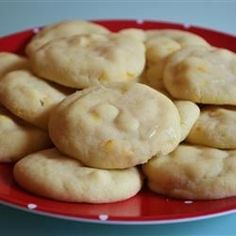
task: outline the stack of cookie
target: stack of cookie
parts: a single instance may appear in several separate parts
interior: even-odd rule
[[[0,100],[2,105],[0,109],[0,162],[16,162],[14,169],[14,177],[17,183],[25,189],[36,194],[57,200],[73,202],[105,203],[124,200],[133,196],[141,190],[146,175],[149,188],[155,192],[169,196],[192,199],[209,199],[222,198],[236,195],[236,150],[236,129],[234,123],[236,116],[235,104],[236,76],[236,55],[228,50],[211,47],[202,37],[187,32],[174,30],[156,30],[144,31],[137,29],[126,29],[114,34],[100,25],[83,21],[69,21],[48,26],[37,33],[26,47],[26,58],[9,53],[0,53]],[[200,109],[197,104],[203,104]]]
[[[197,119],[186,136],[185,143],[181,143],[173,152],[166,155],[157,155],[143,166],[143,170],[147,176],[149,188],[156,192],[177,198],[194,199],[215,199],[224,198],[236,195],[236,150],[236,110],[234,106],[236,105],[236,55],[232,51],[211,46],[198,36],[184,32],[180,32],[171,30],[164,30],[160,31],[153,31],[147,32],[148,38],[146,42],[147,50],[147,69],[145,72],[144,79],[147,84],[163,92],[173,100],[187,100],[196,103],[200,106],[200,117],[197,113],[197,110],[190,110],[190,106],[185,109],[179,110],[182,117],[181,113]]]

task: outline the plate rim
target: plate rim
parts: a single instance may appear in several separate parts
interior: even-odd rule
[[[182,223],[193,222],[202,220],[215,218],[217,217],[224,216],[236,213],[236,209],[229,210],[215,213],[202,215],[198,216],[188,217],[176,219],[164,220],[118,220],[100,219],[93,219],[82,217],[76,217],[49,212],[41,210],[34,209],[30,209],[26,207],[20,206],[21,205],[11,203],[0,199],[0,204],[14,209],[29,213],[36,214],[34,215],[46,216],[52,218],[58,219],[67,220],[84,223],[95,223],[111,225],[154,225],[173,224]]]
[[[177,22],[169,20],[149,19],[144,19],[124,18],[109,18],[105,19],[100,18],[96,19],[83,19],[83,20],[95,23],[102,24],[108,22],[123,22],[136,23],[137,25],[141,25],[149,23],[156,23],[165,25],[166,24],[171,25],[174,27],[182,27],[187,31],[193,29],[199,29],[209,31],[213,31],[211,32],[222,34],[226,36],[232,37],[236,39],[236,33],[234,36],[234,34],[230,32],[226,32],[219,29],[212,28],[207,26],[203,26],[196,24],[189,24],[182,22]],[[9,34],[0,35],[0,40],[10,36],[14,36],[14,35],[30,31],[33,31],[42,28],[48,25],[39,25],[37,26],[29,27],[22,29],[16,30],[18,31],[7,33]],[[59,22],[57,21],[53,22],[51,23],[53,24]],[[68,20],[72,20],[74,19],[70,19]]]

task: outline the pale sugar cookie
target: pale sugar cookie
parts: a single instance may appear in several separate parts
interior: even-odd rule
[[[198,200],[205,200],[218,199],[236,196],[236,151],[225,151],[213,148],[198,146],[179,145],[172,153],[165,155],[160,155],[153,158],[146,164],[143,167],[144,172],[147,177],[149,188],[155,192],[167,196],[185,199]]]
[[[217,106],[208,106],[201,109],[200,117],[194,125],[190,133],[187,138],[187,142],[194,144],[206,145],[207,146],[225,149],[236,149],[236,107],[230,106],[221,107]]]
[[[49,147],[52,145],[47,132],[43,131],[19,119],[9,112],[4,108],[0,106],[0,162],[14,162],[18,160],[26,155],[30,154],[32,152],[38,151]]]
[[[139,39],[139,40],[144,42],[146,39],[146,35],[144,30],[136,28],[129,28],[121,30],[117,33],[124,35],[125,37],[126,35],[129,36],[133,37],[137,39]]]
[[[207,46],[209,45],[204,39],[197,35],[186,31],[177,30],[173,30],[169,29],[170,30],[150,30],[146,31],[147,38],[145,43],[146,47],[147,67],[145,73],[148,85],[158,90],[162,91],[166,91],[165,87],[163,83],[163,78],[164,70],[168,57],[173,53],[186,46],[195,45],[202,45]]]
[[[164,77],[164,85],[173,98],[190,100],[194,102],[206,104],[221,104],[236,105],[236,55],[231,51],[224,49],[200,46],[194,46],[186,47],[178,51],[169,57],[165,70]]]
[[[194,103],[189,101],[176,101],[174,102],[178,110],[180,115],[181,129],[181,141],[183,141],[188,135],[193,126],[198,119],[200,115],[200,110],[198,106]]]
[[[142,73],[145,63],[145,48],[143,42],[134,37],[120,34],[109,34],[105,35],[93,34],[88,34],[86,35],[78,35],[52,41],[39,49],[34,54],[30,55],[33,71],[39,76],[63,85],[76,88],[84,88],[109,82],[119,82],[134,81]]]
[[[87,167],[80,163],[78,160],[72,159],[62,154],[55,149],[42,150],[44,151],[31,154],[19,161],[14,168],[14,176],[16,181],[25,189],[33,193],[56,200],[71,202],[102,203],[107,203],[119,201],[127,199],[137,194],[142,186],[142,178],[137,168],[132,168],[121,170],[104,170]]]
[[[66,21],[60,22],[46,26],[35,35],[27,46],[26,48],[26,52],[27,54],[31,54],[38,50],[41,47],[47,43],[53,40],[66,37],[73,36],[71,35],[98,33],[105,34],[109,33],[109,30],[102,26],[91,22],[78,20],[74,20],[70,21]]]
[[[174,104],[167,97],[153,89],[145,85],[137,83],[112,83],[105,86],[96,86],[78,92],[66,98],[54,111],[50,118],[49,125],[49,130],[50,136],[58,149],[70,156],[78,159],[88,166],[111,169],[120,168],[126,168],[145,162],[157,153],[169,153],[177,146],[180,141],[180,121],[179,114]]]
[[[17,70],[19,71],[14,71],[7,74],[1,79],[0,86],[0,97],[1,103],[17,116],[35,125],[44,129],[47,129],[49,116],[52,109],[69,94],[73,92],[67,88],[45,81],[37,77],[30,72],[25,70]]]
[[[9,72],[16,70],[23,69],[25,69],[29,67],[29,64],[27,59],[18,55],[12,53],[6,52],[0,52],[0,79],[6,74]]]
[[[153,29],[145,31],[146,35],[146,39],[148,42],[148,40],[160,37],[165,38],[171,39],[171,40],[176,42],[177,43],[182,46],[195,45],[193,44],[202,45],[209,45],[207,41],[205,39],[198,35],[191,32],[186,31],[182,30],[172,29],[156,29],[152,30]]]

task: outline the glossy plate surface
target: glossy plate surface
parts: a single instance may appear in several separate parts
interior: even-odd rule
[[[236,197],[221,200],[207,201],[187,201],[171,199],[152,193],[148,190],[144,189],[136,196],[126,201],[109,204],[87,204],[67,203],[55,201],[33,195],[24,191],[14,183],[12,172],[13,165],[9,164],[0,164],[0,203],[36,213],[61,218],[82,221],[118,224],[158,224],[182,222],[208,218],[226,214],[236,212]],[[184,26],[185,25],[164,22],[150,21],[118,20],[103,20],[97,22],[107,27],[113,31],[132,27],[144,29],[162,29],[169,28],[186,30],[200,35],[213,45],[226,48],[236,52],[236,37],[232,35],[198,27]],[[0,38],[0,51],[8,51],[23,54],[25,45],[38,30],[38,28],[35,28]]]

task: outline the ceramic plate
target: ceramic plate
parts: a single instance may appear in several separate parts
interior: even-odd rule
[[[236,212],[236,197],[221,200],[207,201],[186,201],[167,198],[153,193],[146,189],[144,189],[136,196],[128,200],[110,204],[87,204],[67,203],[51,200],[33,195],[23,190],[17,186],[13,179],[12,172],[13,164],[0,164],[0,203],[36,213],[55,217],[80,221],[95,222],[117,224],[159,224],[190,221],[208,218],[226,214]],[[144,29],[166,29],[164,28],[180,29],[196,33],[203,37],[213,45],[226,48],[236,52],[236,37],[232,35],[198,27],[164,22],[151,21],[117,20],[104,20],[96,22],[107,27],[113,31],[133,27]],[[39,29],[35,28],[0,38],[0,51],[8,51],[23,54],[25,45]]]

